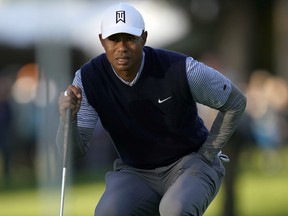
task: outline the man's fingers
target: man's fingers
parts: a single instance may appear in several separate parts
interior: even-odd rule
[[[71,109],[72,113],[72,117],[75,118],[77,114],[78,110],[79,111],[82,98],[81,89],[77,86],[73,85],[69,85],[66,90],[60,94],[59,101],[59,109],[60,113],[63,118],[65,117],[65,112],[67,109]]]
[[[69,88],[77,98],[81,98],[82,92],[80,88],[76,85],[71,85],[67,88]]]

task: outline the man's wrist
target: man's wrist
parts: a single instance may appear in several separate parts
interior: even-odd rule
[[[201,154],[210,161],[213,162],[216,156],[220,151],[220,149],[216,148],[208,148],[204,146],[201,146],[201,147],[198,152],[199,153]]]

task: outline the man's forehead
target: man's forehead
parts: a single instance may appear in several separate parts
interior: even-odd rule
[[[114,34],[108,37],[110,38],[114,37],[112,38],[119,37],[139,37],[131,34],[125,33],[118,33]]]

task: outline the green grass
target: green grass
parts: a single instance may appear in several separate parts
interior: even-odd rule
[[[247,153],[243,153],[241,160],[241,167],[239,176],[236,183],[238,203],[237,210],[239,216],[288,216],[288,206],[287,202],[288,198],[288,149],[281,152],[282,167],[273,172],[264,172],[259,162],[263,156],[259,152]],[[59,215],[60,197],[60,185],[56,185],[44,188],[37,188],[35,184],[21,181],[21,179],[17,179],[14,183],[18,182],[19,186],[0,190],[0,216],[13,216],[17,215],[26,216],[42,216]],[[65,215],[74,216],[92,216],[94,211],[95,206],[104,190],[105,184],[97,178],[89,176],[80,178],[76,178],[74,183],[67,183],[65,201]],[[223,201],[223,189],[221,189],[218,195],[207,210],[205,216],[221,216]],[[246,158],[254,158],[252,160]],[[101,179],[105,178],[102,175]]]
[[[9,192],[7,191],[0,194],[0,215],[7,216],[13,216],[17,215],[26,216],[53,215],[59,215],[60,201],[60,191],[52,188],[53,189],[45,189],[39,190],[33,189]],[[65,215],[77,215],[81,216],[86,215],[93,215],[94,210],[95,206],[101,195],[104,189],[104,184],[102,183],[93,184],[85,184],[69,188],[67,188],[65,198],[65,204],[64,208],[65,212]]]
[[[237,211],[239,216],[288,216],[288,207],[287,203],[288,197],[288,175],[274,176],[269,176],[250,173],[245,173],[238,178],[237,185],[238,203],[237,207]],[[212,203],[206,212],[205,216],[221,216],[223,201],[222,202],[223,194],[223,189],[221,189],[218,195]]]

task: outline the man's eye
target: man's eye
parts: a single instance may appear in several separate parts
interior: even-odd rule
[[[113,37],[109,37],[109,40],[115,42],[119,42],[121,40],[119,38]]]
[[[118,43],[118,42],[122,41],[127,42],[131,42],[135,41],[138,37],[134,36],[130,36],[126,37],[108,37],[108,38],[110,41]]]
[[[137,37],[135,36],[129,36],[131,37],[127,37],[127,41],[133,41],[137,39]]]

